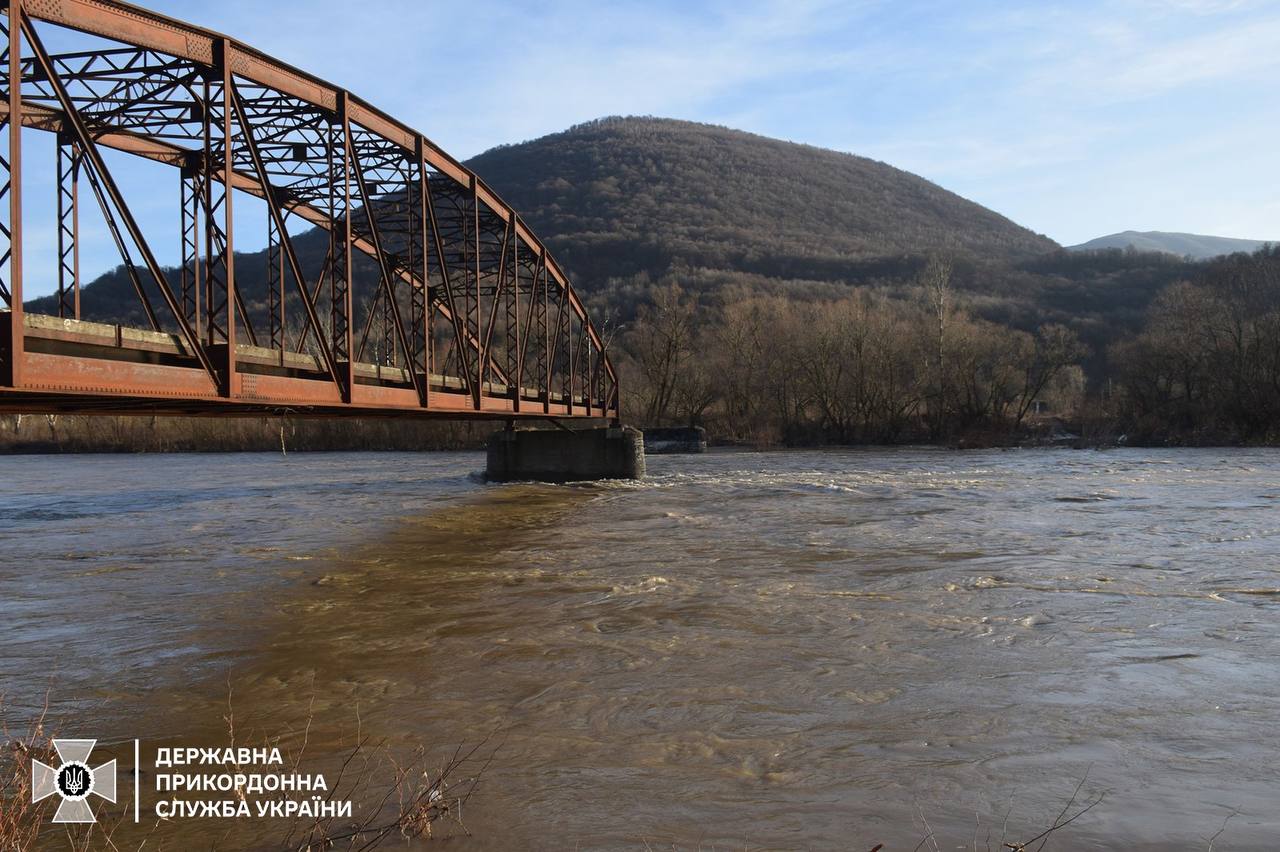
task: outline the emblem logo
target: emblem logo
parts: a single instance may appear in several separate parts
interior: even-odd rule
[[[116,760],[112,760],[91,769],[89,759],[97,740],[90,739],[54,739],[53,744],[61,763],[56,768],[33,759],[32,800],[34,804],[57,793],[62,800],[53,818],[53,823],[92,823],[96,821],[93,809],[88,800],[90,796],[96,796],[114,804],[116,800]]]

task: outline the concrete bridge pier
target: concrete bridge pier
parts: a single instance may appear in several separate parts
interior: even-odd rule
[[[492,434],[487,445],[486,478],[491,481],[531,481],[562,482],[607,479],[640,479],[645,475],[644,433],[633,427],[615,425],[588,429],[506,429]]]

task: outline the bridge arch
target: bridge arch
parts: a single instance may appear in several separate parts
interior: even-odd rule
[[[618,417],[618,379],[604,340],[563,271],[517,213],[477,176],[418,132],[344,90],[223,35],[114,0],[10,0],[3,16],[4,90],[0,95],[0,240],[7,242],[0,263],[0,409],[223,414],[284,410],[321,414],[394,414],[463,417]],[[57,150],[58,287],[55,312],[45,317],[23,310],[22,145],[20,127],[47,131]],[[80,315],[79,205],[99,208],[127,272],[147,327],[127,328]],[[180,214],[181,261],[176,271],[162,267],[102,154],[114,150],[173,166]],[[234,247],[236,197],[241,192],[260,199],[267,209],[266,274],[255,286],[237,274]],[[105,39],[107,47],[64,53],[47,51],[41,32],[59,26]],[[303,256],[292,233],[301,222],[316,226],[328,237],[323,259]]]

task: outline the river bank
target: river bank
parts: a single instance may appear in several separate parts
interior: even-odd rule
[[[381,451],[411,451],[480,449],[495,426],[491,423],[376,418],[312,419],[288,416],[237,418],[140,416],[0,415],[0,454],[115,453],[287,452],[376,450]]]
[[[497,425],[493,422],[430,421],[386,418],[312,419],[291,416],[236,418],[213,418],[146,416],[16,415],[0,415],[0,455],[29,454],[97,453],[302,452],[480,450]],[[1264,442],[1246,443],[1229,434],[1204,432],[1191,435],[1133,434],[1087,422],[1045,418],[1032,420],[1018,430],[976,429],[937,440],[926,433],[903,435],[897,444],[832,445],[798,439],[789,445],[778,440],[730,441],[711,433],[707,438],[710,446],[760,451],[798,449],[923,446],[969,450],[1022,447],[1101,448],[1123,446],[1166,447],[1271,446]]]

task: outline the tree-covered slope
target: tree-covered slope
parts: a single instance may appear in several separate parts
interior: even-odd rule
[[[549,246],[603,321],[626,323],[658,283],[676,283],[713,305],[742,291],[770,292],[800,299],[837,298],[851,286],[865,286],[904,300],[920,298],[918,276],[929,254],[944,255],[953,261],[955,289],[980,317],[1027,330],[1049,321],[1070,325],[1092,348],[1098,365],[1109,342],[1137,328],[1154,293],[1193,270],[1181,257],[1120,251],[1070,252],[995,213],[910,173],[869,159],[712,126],[664,119],[601,119],[532,141],[492,149],[467,163],[510,203]],[[132,285],[123,269],[115,269],[84,288],[85,318],[146,325]],[[266,255],[260,251],[237,255],[236,275],[257,325],[264,326]],[[326,236],[314,230],[294,238],[308,280],[315,280],[325,256]],[[361,255],[355,262],[354,275],[367,283],[376,279],[376,266]],[[32,311],[56,313],[52,296],[31,302]],[[290,299],[289,316],[300,321],[301,308]]]
[[[1053,249],[1056,244],[981,206],[910,173],[867,158],[703,124],[655,118],[607,118],[527,142],[494,148],[467,163],[512,204],[588,291],[605,279],[645,272],[657,277],[673,266],[728,270],[785,279],[857,282],[877,260],[945,251],[1013,261]]]

